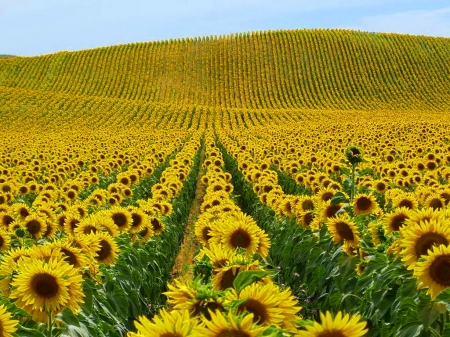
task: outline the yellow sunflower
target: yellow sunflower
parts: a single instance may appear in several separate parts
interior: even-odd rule
[[[203,245],[208,245],[209,241],[212,237],[210,234],[211,229],[210,222],[211,221],[203,220],[199,219],[195,224],[195,234],[198,241]]]
[[[211,224],[211,229],[210,234],[212,237],[211,242],[220,243],[232,250],[239,248],[245,248],[246,250],[247,256],[251,256],[257,252],[260,243],[259,236],[260,228],[255,224],[251,224],[245,221],[236,220],[230,217],[224,219]]]
[[[328,310],[326,314],[320,313],[321,323],[316,322],[311,326],[306,326],[307,331],[299,331],[296,337],[335,337],[360,337],[365,335],[368,331],[366,328],[366,322],[360,322],[361,315],[355,315],[351,317],[348,314],[344,315],[339,311],[334,318]]]
[[[444,209],[446,205],[445,200],[445,199],[441,197],[438,193],[433,193],[426,198],[424,203],[424,207],[429,207],[435,209],[435,210]]]
[[[403,250],[399,253],[403,256],[402,260],[409,269],[413,269],[419,258],[429,254],[428,253],[433,246],[445,245],[446,247],[450,242],[450,221],[442,219],[438,221],[433,219],[429,221],[422,221],[418,224],[414,224],[401,228],[400,246]]]
[[[353,203],[353,208],[355,215],[371,214],[376,212],[379,208],[377,203],[375,199],[371,194],[367,195],[361,194],[359,194],[355,196]]]
[[[419,206],[419,202],[416,199],[413,194],[407,193],[409,194],[400,194],[396,196],[393,200],[393,206],[396,208],[400,207],[404,207],[411,210],[417,210]]]
[[[398,207],[400,208],[395,209],[394,212],[386,214],[384,220],[384,227],[387,234],[390,234],[395,231],[399,231],[402,226],[404,226],[406,221],[409,217],[410,212],[408,208],[402,207]]]
[[[162,233],[165,229],[165,225],[164,222],[157,217],[149,217],[149,221],[151,225],[152,229],[154,235],[158,235]]]
[[[113,220],[116,225],[121,232],[127,231],[130,228],[133,221],[130,213],[127,209],[117,206],[115,206],[110,209],[108,213],[109,217]]]
[[[11,240],[10,236],[5,230],[1,229],[0,230],[0,252],[3,252],[8,251],[10,246]]]
[[[277,286],[272,283],[263,284],[261,283],[253,283],[241,290],[239,294],[234,290],[229,291],[227,294],[227,300],[226,304],[230,304],[235,301],[240,303],[237,308],[238,313],[247,312],[253,314],[253,323],[263,326],[269,326],[273,325],[277,326],[281,326],[286,317],[283,315],[283,311],[279,306],[280,302],[280,298],[278,297],[279,289]],[[301,308],[297,307],[298,312]]]
[[[75,235],[75,231],[81,221],[81,218],[79,214],[73,211],[65,213],[64,230],[67,234],[71,235]]]
[[[6,307],[4,305],[0,305],[0,336],[3,337],[13,337],[13,333],[17,330],[16,325],[17,325],[19,321],[11,319],[11,313],[7,311]]]
[[[160,337],[185,337],[190,336],[194,328],[197,327],[197,320],[191,319],[188,310],[184,310],[180,311],[176,310],[169,312],[164,309],[162,309],[157,316],[154,317],[154,322],[151,322],[146,316],[140,316],[139,321],[135,321],[135,325],[137,329],[138,333],[131,332],[127,333],[127,337],[141,337],[145,336]]]
[[[331,204],[331,203],[330,199],[329,201],[320,203],[320,219],[324,222],[328,221],[327,220],[336,216],[337,211],[339,211],[343,205],[342,203],[335,204]]]
[[[25,218],[23,222],[23,226],[27,229],[28,233],[33,237],[37,239],[42,237],[46,232],[47,228],[46,220],[42,218],[35,214],[31,214]]]
[[[233,283],[239,272],[246,270],[263,270],[259,267],[259,263],[257,260],[250,263],[246,263],[245,261],[240,262],[233,262],[233,264],[225,267],[215,269],[212,282],[213,282],[213,288],[216,290],[224,290],[228,288],[233,288]]]
[[[83,280],[81,274],[65,261],[57,258],[53,258],[48,261],[36,260],[30,258],[19,265],[18,274],[14,278],[12,283],[13,289],[9,297],[17,300],[15,304],[24,309],[29,305],[34,310],[40,310],[44,312],[56,313],[67,307],[76,312],[79,308],[79,304],[83,302],[83,297],[82,286]],[[71,292],[69,287],[73,287]]]
[[[239,255],[234,251],[226,247],[221,244],[212,243],[207,247],[203,247],[197,256],[196,259],[200,260],[204,255],[208,257],[214,269],[219,268],[225,267],[228,262],[235,258]]]
[[[138,236],[138,240],[142,241],[140,242],[145,242],[149,240],[154,234],[152,225],[151,225],[149,221],[148,223],[144,224],[144,226],[142,230],[135,234],[134,238],[136,239]]]
[[[347,213],[343,213],[328,221],[327,227],[333,239],[334,243],[343,242],[345,248],[349,249],[358,247],[359,241],[360,239],[357,227],[355,223],[351,221],[351,219]]]
[[[108,234],[103,232],[98,233],[89,235],[96,239],[99,245],[99,249],[96,252],[97,256],[95,258],[98,262],[102,264],[109,265],[113,264],[117,258],[117,253],[118,255],[119,248],[113,237]]]
[[[130,225],[129,232],[132,233],[137,233],[144,229],[145,225],[150,221],[148,215],[143,212],[143,211],[136,207],[131,207],[127,210],[129,210],[132,220],[131,227]]]
[[[8,229],[10,224],[15,221],[15,219],[12,214],[11,214],[7,212],[1,212],[0,215],[0,227],[3,227],[4,229]]]
[[[211,312],[211,318],[209,321],[205,316],[202,320],[206,327],[199,327],[195,329],[198,336],[213,337],[223,337],[227,336],[231,337],[235,336],[240,337],[257,337],[261,336],[265,328],[258,326],[253,323],[254,319],[252,314],[249,314],[241,316],[236,316],[230,310],[226,316],[219,311],[214,312],[216,313]]]
[[[441,245],[437,246],[433,246],[431,252],[428,252],[428,255],[424,256],[422,260],[418,261],[415,266],[413,276],[418,280],[418,289],[428,288],[427,293],[431,296],[431,300],[435,298],[444,290],[450,287],[450,246]]]
[[[89,264],[89,260],[87,256],[83,252],[81,249],[73,246],[66,240],[63,241],[59,240],[52,243],[51,242],[51,246],[59,250],[64,260],[71,265],[76,268],[86,268]]]

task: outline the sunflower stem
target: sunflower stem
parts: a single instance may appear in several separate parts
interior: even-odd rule
[[[352,171],[351,178],[352,182],[351,187],[350,203],[352,203],[354,198],[356,189],[355,186],[355,175],[356,163],[353,163],[352,166]]]
[[[48,313],[48,337],[52,337],[53,323],[52,319],[52,315],[50,311]]]

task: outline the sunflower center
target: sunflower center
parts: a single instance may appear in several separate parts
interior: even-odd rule
[[[354,239],[354,235],[352,230],[348,224],[344,222],[339,222],[335,224],[335,226],[336,230],[341,238],[345,240],[352,240]]]
[[[155,231],[157,231],[162,228],[161,224],[158,219],[154,218],[151,221],[152,226]]]
[[[439,198],[435,198],[430,201],[429,206],[430,207],[436,210],[436,209],[440,209],[444,207],[443,203],[442,202]]]
[[[202,232],[202,236],[205,241],[207,241],[213,237],[209,234],[209,233],[211,229],[209,226],[207,226],[203,228]]]
[[[0,236],[0,250],[3,246],[5,241],[4,240],[2,236]]]
[[[232,246],[236,248],[239,247],[246,248],[250,246],[252,240],[248,232],[241,228],[239,228],[233,232],[230,238],[230,242]]]
[[[29,233],[32,235],[39,233],[39,232],[41,229],[41,224],[39,221],[35,220],[30,220],[32,221],[27,222],[26,226]]]
[[[101,261],[109,257],[111,253],[111,247],[107,241],[105,240],[101,240],[100,245],[100,250],[97,251],[98,257],[97,259]]]
[[[184,337],[181,334],[168,332],[166,333],[164,333],[160,334],[160,337]]]
[[[340,204],[337,204],[333,205],[329,205],[326,209],[326,216],[327,218],[331,218],[331,217],[335,216],[336,212],[341,208],[341,206]]]
[[[450,287],[450,255],[444,255],[442,256],[438,256],[432,263],[429,270],[431,279],[437,283],[443,286]]]
[[[3,224],[7,226],[9,226],[9,224],[11,224],[14,220],[14,218],[8,215],[4,215],[3,218]]]
[[[407,199],[402,199],[404,200],[401,200],[398,206],[401,207],[405,207],[409,209],[413,209],[413,203],[412,201]]]
[[[304,200],[302,203],[302,209],[305,211],[314,209],[314,205],[312,201],[312,200],[307,199],[309,200]]]
[[[244,311],[245,310],[249,312],[254,314],[253,321],[255,323],[262,325],[267,321],[268,317],[267,308],[260,302],[254,299],[249,298],[248,300],[239,306],[238,310],[240,313]]]
[[[248,333],[234,329],[228,329],[226,330],[222,330],[215,336],[218,337],[252,337]]]
[[[391,226],[392,230],[397,231],[402,227],[404,223],[407,218],[407,215],[405,214],[398,214],[394,216],[391,221]]]
[[[64,256],[65,261],[66,261],[71,265],[76,266],[77,262],[77,259],[74,253],[62,247],[61,252]]]
[[[372,203],[370,199],[371,198],[365,197],[364,196],[359,198],[358,199],[356,202],[357,209],[364,211],[368,210],[371,207]]]
[[[309,226],[312,222],[314,218],[313,219],[313,215],[312,212],[307,212],[303,217],[303,222],[305,226]]]
[[[320,333],[316,336],[319,337],[347,337],[340,331],[326,331],[324,332]]]
[[[448,241],[447,240],[443,235],[436,233],[425,233],[423,236],[418,239],[415,245],[415,251],[417,258],[418,258],[423,255],[428,255],[428,250],[432,248],[435,245],[442,245],[440,244],[448,245]]]
[[[214,312],[217,310],[223,308],[221,307],[223,306],[216,302],[209,302],[205,304],[203,301],[199,301],[194,304],[194,309],[192,315],[193,316],[197,316],[201,314],[205,316],[206,319],[211,320],[211,317],[209,313],[208,309]]]
[[[51,275],[46,273],[41,273],[43,274],[38,274],[33,277],[32,282],[32,286],[34,291],[40,296],[46,298],[51,298],[55,296],[58,292],[59,286],[57,282],[55,277]]]
[[[112,218],[115,223],[119,228],[125,226],[127,223],[127,218],[124,214],[120,213],[116,213],[112,215]]]
[[[141,237],[145,237],[148,233],[148,229],[146,226],[143,230],[138,233]]]
[[[132,224],[133,227],[139,227],[142,223],[142,218],[139,214],[133,213],[132,216],[133,223]]]
[[[326,192],[321,196],[321,200],[325,202],[329,200],[333,197],[333,193],[331,192]]]
[[[225,272],[222,275],[220,283],[221,290],[222,290],[233,287],[233,283],[238,274],[239,270],[234,274],[232,269],[230,269]]]

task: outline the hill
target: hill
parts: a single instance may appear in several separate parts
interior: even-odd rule
[[[17,57],[0,60],[0,93],[13,89],[73,95],[170,104],[245,109],[310,109],[377,110],[381,109],[446,111],[450,108],[450,39],[407,35],[370,33],[346,30],[291,30],[247,33],[215,37],[194,38],[122,45],[72,52],[65,52],[33,57]]]

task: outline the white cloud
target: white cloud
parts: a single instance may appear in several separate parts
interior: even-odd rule
[[[360,21],[360,23],[348,28],[357,29],[365,31],[382,32],[390,32],[417,35],[424,35],[450,37],[450,7],[446,7],[441,9],[431,10],[415,10],[395,13],[391,14],[363,17]]]

